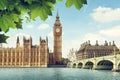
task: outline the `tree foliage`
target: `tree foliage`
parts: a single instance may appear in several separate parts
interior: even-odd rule
[[[22,27],[22,20],[25,18],[30,21],[32,20],[36,20],[34,19],[39,16],[41,19],[41,20],[45,21],[48,17],[48,16],[52,16],[52,12],[54,9],[54,5],[55,5],[57,1],[61,1],[61,2],[64,0],[0,0],[0,43],[6,42],[5,41],[8,37],[1,33],[2,32],[6,33],[7,32],[8,32],[10,28],[17,29],[21,29]],[[87,4],[87,1],[85,0],[66,0],[66,7],[68,7],[68,8],[72,6],[73,4],[76,8],[76,9],[80,10],[80,8],[84,5],[82,4]],[[24,18],[25,14],[29,15],[26,18],[25,16]]]
[[[66,3],[66,7],[68,7],[68,8],[72,6],[73,4],[76,8],[76,9],[80,10],[83,5],[83,4],[87,4],[87,0],[67,0]]]

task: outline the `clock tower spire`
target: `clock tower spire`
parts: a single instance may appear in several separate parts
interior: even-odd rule
[[[59,13],[57,12],[55,24],[53,25],[61,25],[59,18]]]
[[[60,64],[60,63],[62,59],[62,27],[60,21],[58,12],[57,11],[56,20],[54,24],[53,30],[54,42],[54,58],[55,60],[54,59],[55,64]]]

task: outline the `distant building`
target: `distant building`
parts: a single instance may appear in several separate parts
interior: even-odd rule
[[[69,52],[68,56],[67,56],[70,62],[76,61],[76,51],[72,48]]]
[[[17,37],[16,46],[16,48],[5,48],[0,45],[0,67],[48,67],[46,66],[54,64],[59,64],[61,62],[62,58],[62,27],[60,22],[58,13],[57,12],[56,20],[53,28],[54,38],[54,50],[53,52],[49,52],[48,41],[48,40],[47,36],[45,40],[40,37],[39,43],[40,41],[39,45],[32,45],[32,37],[31,37],[28,39],[27,40],[24,36],[23,39],[23,47],[20,47],[20,44],[19,37]]]
[[[105,41],[104,45],[99,45],[97,40],[95,45],[91,45],[89,40],[88,42],[83,43],[80,48],[76,53],[77,60],[85,59],[90,58],[104,56],[110,55],[115,51],[119,51],[119,50],[115,44],[113,40],[113,42],[112,45],[110,41],[108,45],[108,43],[109,42]]]

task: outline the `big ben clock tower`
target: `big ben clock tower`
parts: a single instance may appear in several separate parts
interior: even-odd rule
[[[53,28],[54,42],[54,60],[55,64],[59,64],[62,59],[62,28],[59,18],[58,11],[57,13],[56,20]]]

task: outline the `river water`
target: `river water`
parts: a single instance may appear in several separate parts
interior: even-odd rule
[[[0,68],[0,80],[120,80],[120,72],[105,71],[103,70],[90,70],[84,69],[68,68]]]

